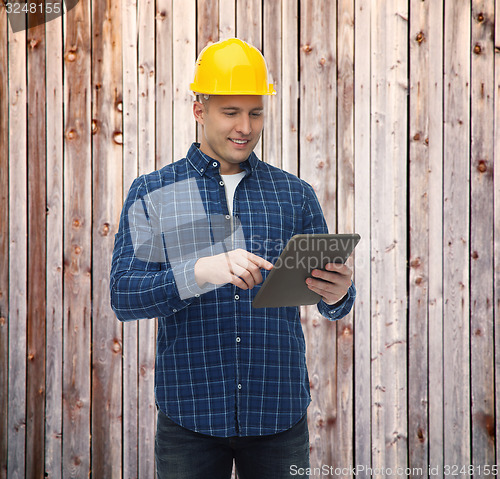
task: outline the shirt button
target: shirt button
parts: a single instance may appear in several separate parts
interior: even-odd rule
[[[241,338],[239,337],[238,338],[237,336],[236,341],[238,344],[241,340]]]
[[[218,168],[218,163],[217,162],[213,162],[212,166],[216,168],[217,166]]]
[[[204,168],[200,168],[202,169],[199,171],[204,172]]]
[[[222,181],[220,181],[219,184],[220,186],[224,186],[224,182]]]
[[[236,294],[234,297],[235,300],[239,300],[239,295]]]
[[[177,309],[173,309],[173,312],[176,313],[177,311]]]
[[[224,217],[228,220],[232,217],[229,215],[227,215]]]
[[[242,389],[242,385],[240,384],[238,384],[238,389],[241,390]]]
[[[195,294],[195,297],[199,298],[197,297],[201,296],[199,294]]]

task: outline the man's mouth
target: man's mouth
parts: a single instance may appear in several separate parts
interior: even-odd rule
[[[238,145],[246,145],[249,141],[250,140],[238,139],[229,138],[229,140]]]

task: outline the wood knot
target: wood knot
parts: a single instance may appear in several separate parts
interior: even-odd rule
[[[415,141],[419,141],[420,139],[420,133],[416,133],[413,138]]]
[[[4,326],[6,323],[6,318],[2,316],[1,318],[0,316],[0,326]]]
[[[421,264],[420,258],[418,257],[416,258],[410,262],[410,266],[413,268],[416,268],[420,266]]]
[[[473,49],[474,53],[478,55],[481,54],[482,50],[481,46],[479,45],[481,44],[476,44]]]
[[[480,257],[479,256],[477,251],[473,251],[473,253],[471,255],[472,259],[476,260]]]
[[[92,119],[91,124],[91,131],[92,135],[95,135],[98,131],[98,121],[96,119]]]
[[[166,17],[166,12],[164,11],[159,11],[158,13],[157,11],[156,19],[159,20],[164,21]]]
[[[303,49],[304,53],[309,54],[313,51],[313,46],[312,48],[309,44],[305,44],[302,48],[302,51]]]
[[[421,44],[425,38],[425,37],[423,33],[424,32],[420,32],[416,35],[416,39],[417,43]]]
[[[37,47],[40,42],[40,41],[33,38],[29,41],[29,46],[32,50]]]
[[[116,103],[116,107],[117,111],[122,112],[123,110],[123,105],[122,101],[119,101]]]
[[[478,22],[483,22],[485,18],[484,19],[484,15],[482,12],[478,14],[477,19]]]
[[[69,62],[73,62],[76,60],[77,56],[76,50],[69,50],[65,56],[66,60]]]
[[[123,143],[123,136],[122,132],[118,131],[115,131],[113,134],[113,140],[115,144],[122,145]]]
[[[78,219],[74,219],[72,224],[74,228],[79,228],[81,225],[80,221]]]
[[[80,246],[75,246],[74,248],[74,252],[77,256],[78,255],[81,253],[82,249]]]
[[[115,338],[116,339],[113,339],[112,351],[116,353],[122,352],[121,351],[121,345],[119,340]]]
[[[109,234],[110,224],[106,222],[107,223],[104,223],[101,231],[101,235],[103,236],[107,236]]]
[[[67,130],[66,134],[66,138],[67,140],[71,140],[76,139],[78,135],[77,136],[77,132],[75,129],[71,128],[72,129]]]
[[[424,432],[422,428],[418,428],[417,433],[417,435],[419,442],[423,443],[425,440]]]
[[[487,170],[487,165],[485,160],[480,160],[478,163],[477,170],[481,173],[485,173]]]

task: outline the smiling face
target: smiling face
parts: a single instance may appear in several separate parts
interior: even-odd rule
[[[200,143],[200,150],[204,153],[220,162],[220,174],[234,174],[241,171],[239,164],[247,159],[255,147],[262,133],[264,117],[263,108],[263,97],[250,95],[212,95],[209,100],[202,103],[195,101],[193,111],[196,121],[202,125],[202,137]]]

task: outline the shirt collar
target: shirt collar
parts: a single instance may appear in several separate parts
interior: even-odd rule
[[[193,143],[189,149],[186,158],[201,177],[208,171],[219,170],[220,162],[212,158],[204,153],[199,149],[200,145],[199,143]],[[240,164],[243,170],[247,172],[247,175],[251,174],[258,166],[260,161],[253,151],[248,158],[248,159]]]

